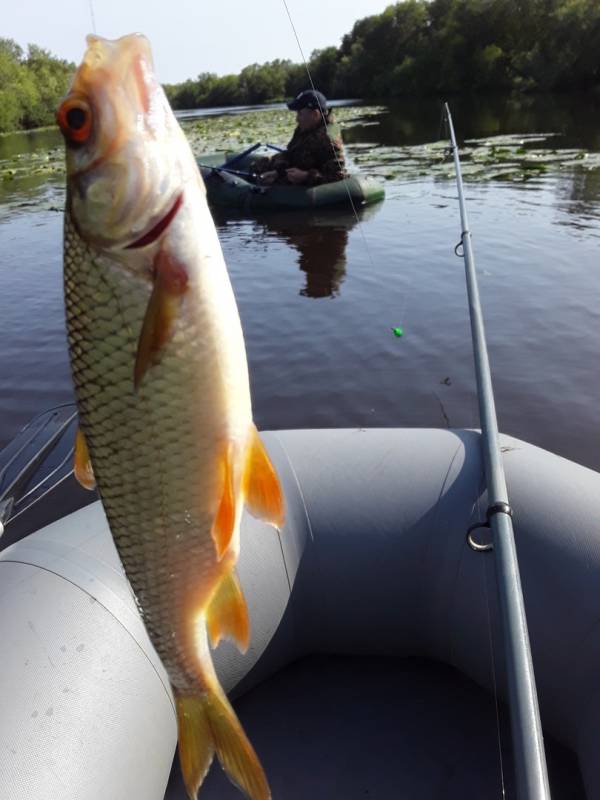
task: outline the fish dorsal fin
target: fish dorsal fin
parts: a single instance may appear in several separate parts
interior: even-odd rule
[[[232,448],[229,444],[223,451],[219,459],[219,463],[221,494],[219,505],[211,533],[216,547],[218,560],[221,560],[232,540],[236,521],[236,513],[232,456]]]
[[[80,428],[77,428],[74,453],[74,473],[75,477],[82,487],[89,490],[94,490],[96,486],[96,482],[85,438]]]
[[[252,425],[243,479],[243,487],[246,506],[252,515],[279,528],[283,527],[284,521],[284,501],[283,494],[277,474],[254,425]]]
[[[234,641],[243,654],[248,649],[250,632],[248,609],[236,574],[233,570],[224,577],[211,600],[206,613],[207,630],[209,635],[212,647],[215,648],[223,638],[228,638]]]

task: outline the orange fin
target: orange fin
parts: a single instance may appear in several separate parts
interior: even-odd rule
[[[231,446],[228,446],[220,459],[220,468],[222,479],[222,486],[220,503],[211,533],[216,546],[218,559],[221,560],[230,544],[234,534],[236,513],[233,480],[233,468],[231,454]]]
[[[78,428],[76,435],[74,455],[74,473],[75,477],[82,487],[89,490],[94,490],[96,486],[96,482],[85,438],[80,428]]]
[[[163,251],[159,251],[154,262],[155,275],[153,289],[146,310],[139,338],[134,371],[134,386],[137,390],[144,376],[150,367],[160,362],[163,349],[173,335],[183,296],[187,289],[187,275],[185,268]]]
[[[223,638],[230,638],[235,642],[242,653],[246,652],[249,646],[250,632],[248,609],[236,573],[232,570],[221,582],[207,609],[206,615],[207,629],[212,647],[215,648]]]
[[[252,515],[274,525],[278,528],[282,528],[284,524],[284,498],[278,477],[254,425],[252,425],[250,440],[245,468],[243,486],[246,505]]]
[[[204,696],[182,696],[176,694],[176,702],[178,725],[178,744],[180,764],[188,796],[192,800],[196,800],[198,791],[205,777],[212,762],[214,754],[214,746],[208,717],[204,710]]]
[[[223,768],[230,779],[250,800],[271,800],[271,794],[264,771],[233,710],[219,685],[210,687],[201,695],[182,695],[176,692],[176,703],[178,720],[180,761],[188,796],[192,800],[197,800],[197,794],[210,765],[215,751]]]

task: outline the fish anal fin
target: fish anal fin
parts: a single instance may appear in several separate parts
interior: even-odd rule
[[[74,473],[75,477],[82,487],[88,490],[94,490],[96,486],[96,482],[85,438],[80,428],[78,428],[75,441],[74,458]]]
[[[235,572],[231,571],[223,578],[210,602],[206,614],[207,629],[212,647],[215,648],[223,638],[232,639],[237,645],[241,652],[245,653],[248,649],[250,636],[250,626],[247,605]]]
[[[285,517],[283,492],[276,472],[254,425],[252,425],[244,473],[243,486],[246,505],[251,514],[256,517],[272,524],[279,528],[283,527]]]
[[[184,267],[164,251],[160,250],[154,259],[154,284],[146,310],[138,342],[134,372],[134,386],[137,390],[144,376],[150,367],[160,362],[165,345],[169,342],[173,335],[182,300],[187,288],[187,272]]]
[[[179,743],[180,761],[186,787],[190,800],[197,800],[197,792],[207,772],[215,752],[223,768],[230,779],[250,800],[271,800],[271,794],[266,777],[258,759],[222,689],[217,685],[209,686],[202,695],[182,695],[177,693],[176,701],[179,731]]]
[[[219,460],[221,495],[217,512],[211,532],[216,547],[218,560],[221,560],[226,552],[233,538],[236,520],[236,515],[232,453],[232,447],[228,446],[224,448]]]

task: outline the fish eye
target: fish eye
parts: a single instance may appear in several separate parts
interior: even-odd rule
[[[78,130],[82,128],[86,122],[87,118],[87,114],[84,109],[77,107],[69,109],[66,115],[66,120],[68,125],[71,130]]]
[[[57,118],[58,124],[63,134],[68,141],[78,144],[85,142],[89,137],[91,133],[92,123],[92,114],[91,109],[87,102],[81,98],[77,97],[66,98],[58,109]]]

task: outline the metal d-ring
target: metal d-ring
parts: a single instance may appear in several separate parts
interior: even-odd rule
[[[478,522],[469,527],[466,536],[467,542],[472,549],[477,552],[485,552],[493,550],[493,543],[481,544],[476,541],[472,536],[472,532],[480,528],[486,528],[490,529],[490,525],[489,522]]]
[[[498,502],[488,507],[486,514],[486,520],[475,523],[468,528],[466,538],[469,545],[475,552],[485,552],[493,550],[493,543],[481,544],[475,541],[472,535],[473,531],[479,528],[491,528],[491,518],[494,514],[501,513],[506,514],[511,517],[514,515],[512,509],[508,503]]]

